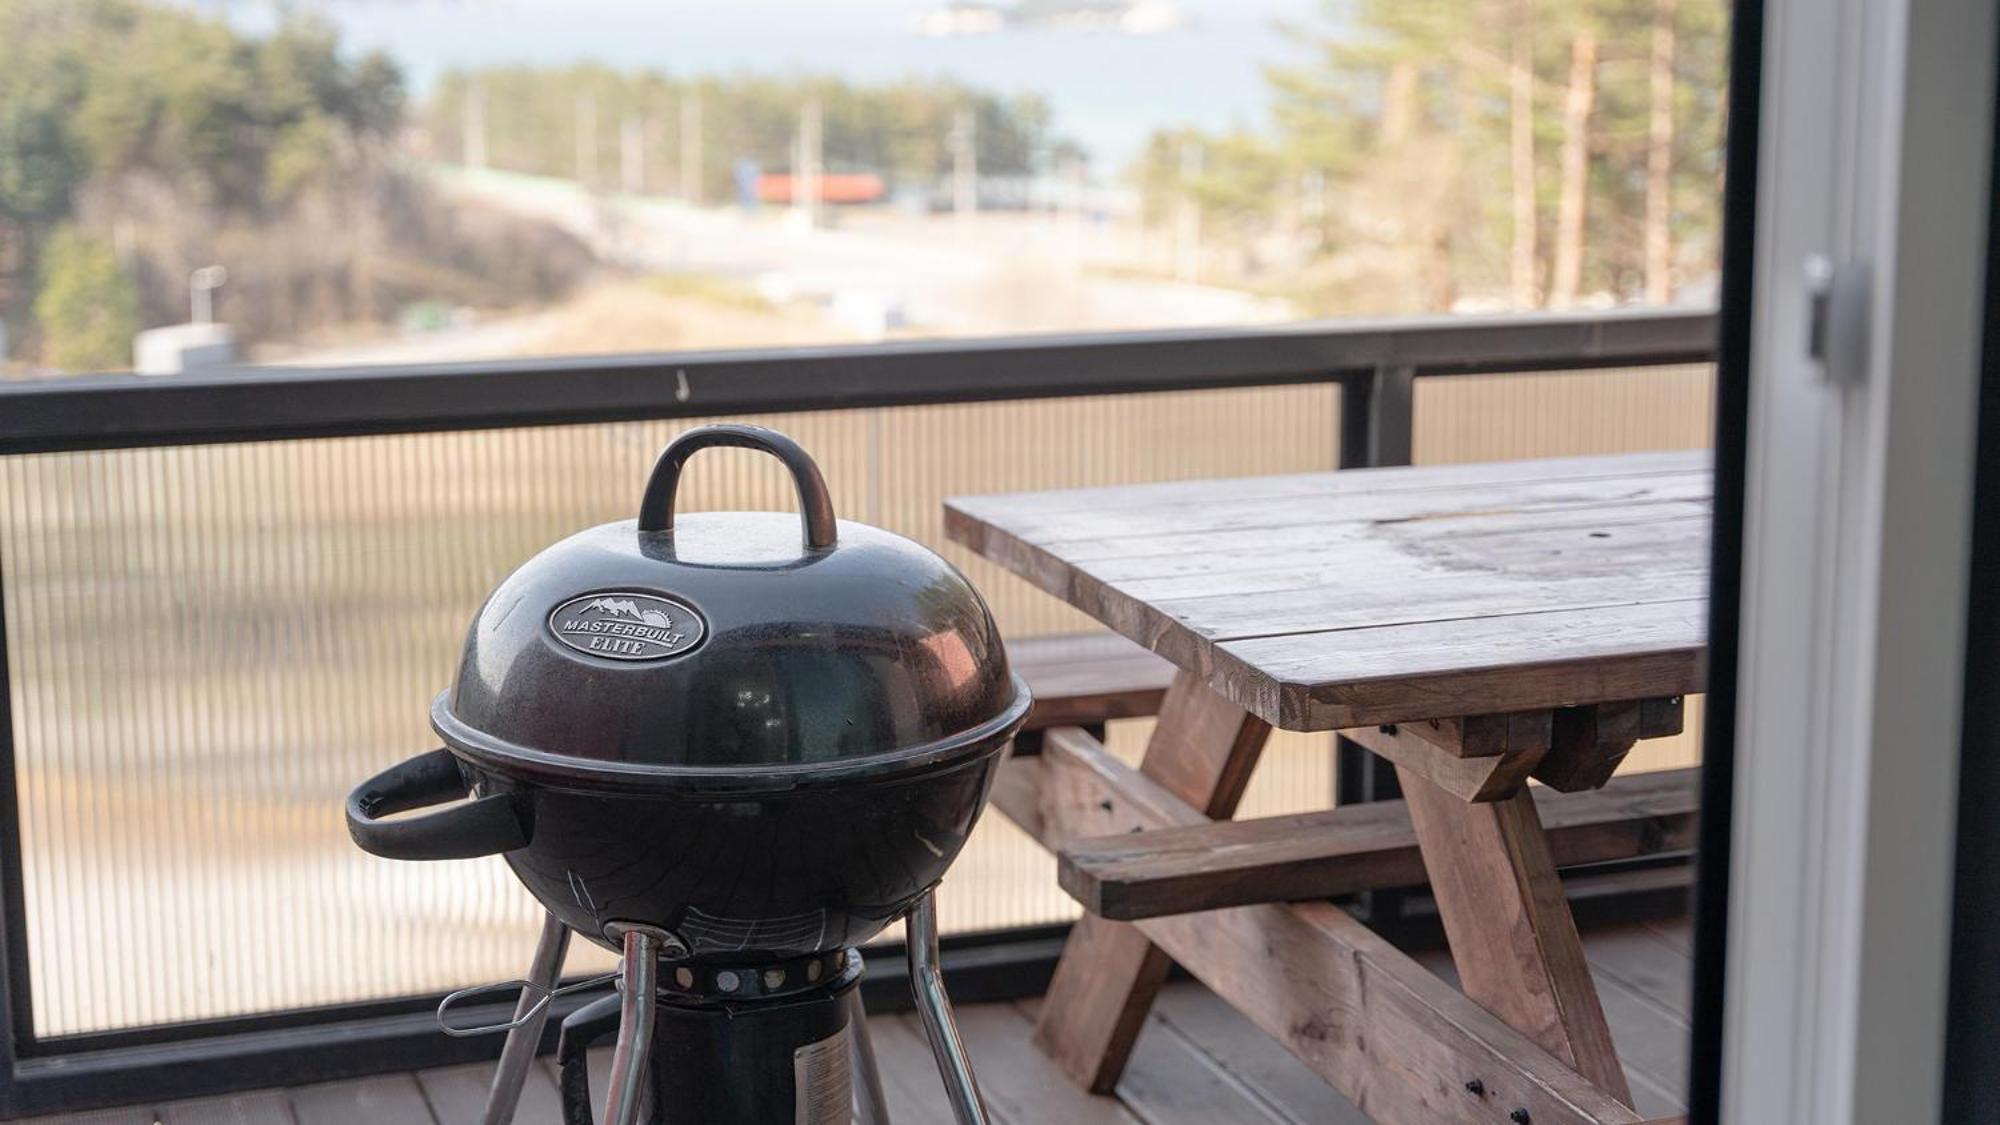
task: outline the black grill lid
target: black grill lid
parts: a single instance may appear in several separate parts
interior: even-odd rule
[[[719,425],[690,430],[666,447],[653,471],[637,520],[600,525],[555,544],[522,565],[492,593],[471,627],[454,684],[433,704],[433,727],[465,758],[549,783],[630,789],[705,783],[790,785],[919,769],[1003,742],[1024,719],[1030,695],[1010,672],[997,627],[976,589],[946,561],[921,545],[875,527],[836,520],[823,480],[809,456],[786,436],[755,426]],[[712,446],[748,447],[774,454],[792,470],[802,516],[768,512],[672,513],[680,470],[691,453]]]

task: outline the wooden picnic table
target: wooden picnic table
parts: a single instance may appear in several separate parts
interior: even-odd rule
[[[1080,728],[1051,730],[1036,757],[1009,761],[994,802],[1063,859],[1063,884],[1094,910],[1073,929],[1039,1018],[1037,1040],[1082,1085],[1110,1090],[1173,960],[1236,1006],[1379,1121],[1637,1122],[1555,865],[1688,845],[1693,824],[1688,784],[1611,777],[1636,739],[1679,732],[1684,695],[1702,690],[1711,485],[1708,453],[1696,451],[1488,464],[1347,471],[955,498],[946,503],[948,534],[1170,661],[1178,668],[1139,770],[1123,766]],[[1270,729],[1341,732],[1397,766],[1403,802],[1228,824]],[[1419,853],[1464,989],[1437,978],[1325,897],[1405,881]]]

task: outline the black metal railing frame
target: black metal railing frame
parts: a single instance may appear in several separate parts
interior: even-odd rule
[[[116,374],[0,384],[0,455],[519,427],[1333,382],[1342,387],[1340,469],[1410,463],[1414,382],[1426,377],[1654,366],[1712,360],[1716,319],[1708,310],[1636,310],[1605,313],[1311,322],[1257,328],[1182,330],[786,349],[321,369],[246,368],[169,379]],[[289,1084],[493,1057],[498,1043],[442,1037],[430,1020],[435,996],[47,1039],[35,1036],[28,989],[29,965],[4,606],[0,600],[0,764],[0,1117]],[[1045,983],[1061,944],[1062,926],[948,938],[944,958],[949,987],[962,1002],[1030,993]],[[1341,745],[1335,799],[1346,803],[1394,795],[1394,774],[1355,744]],[[871,1008],[906,996],[897,950],[885,947],[868,992]],[[1403,900],[1379,895],[1364,907],[1391,924]]]

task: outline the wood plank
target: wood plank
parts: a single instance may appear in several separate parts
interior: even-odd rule
[[[1685,699],[1677,695],[1669,697],[1642,700],[1638,739],[1643,740],[1675,736],[1683,733],[1685,720]]]
[[[1160,711],[1157,732],[1150,741],[1139,771],[1210,819],[1225,819],[1232,815],[1250,780],[1271,726],[1216,695],[1195,677],[1179,673]]]
[[[12,1125],[156,1125],[158,1118],[150,1107],[118,1107],[78,1113],[49,1115],[16,1120]]]
[[[1300,495],[1344,495],[1457,488],[1467,485],[1603,478],[1621,479],[1705,471],[1713,464],[1710,450],[1697,449],[1391,468],[1358,469],[1099,486],[953,497],[946,499],[947,510],[974,511],[1004,520],[1029,512],[1085,511],[1094,509],[1178,504],[1218,496],[1264,499]]]
[[[379,1125],[386,1122],[424,1122],[432,1120],[430,1108],[416,1079],[408,1074],[390,1074],[296,1088],[290,1091],[293,1113],[298,1125]]]
[[[1316,528],[1272,529],[1260,551],[1246,544],[1215,552],[1189,552],[1169,560],[1153,558],[1073,565],[1126,596],[1166,608],[1184,602],[1199,610],[1199,599],[1380,581],[1430,579],[1445,581],[1477,573],[1502,575],[1518,583],[1704,569],[1709,553],[1708,516],[1680,521],[1602,525],[1456,537],[1414,536],[1381,527],[1338,544],[1317,544]]]
[[[1141,1119],[1122,1106],[1116,1098],[1087,1093],[1073,1085],[1051,1060],[1032,1046],[1033,1021],[1026,1012],[1007,1003],[967,1006],[957,1010],[957,1021],[988,1107],[1005,1121],[1023,1123],[1062,1122],[1077,1125],[1138,1125]],[[924,1059],[929,1059],[927,1044]]]
[[[1028,638],[1007,643],[1011,667],[1027,684],[1035,700],[1023,729],[1037,730],[1056,725],[1092,725],[1113,719],[1156,715],[1176,670],[1170,663],[1114,633],[1090,633]]]
[[[1294,1120],[1272,1099],[1269,1091],[1245,1082],[1205,1048],[1155,1012],[1150,1015],[1117,1088],[1117,1099],[1146,1125],[1204,1125],[1216,1121],[1287,1125]],[[1045,1003],[1041,998],[1024,998],[1017,1006],[1029,1018],[1038,1017]],[[1254,1027],[1244,1027],[1254,1038],[1263,1041],[1269,1049],[1289,1059]],[[1198,985],[1184,982],[1162,990],[1163,998],[1180,988],[1207,992]],[[1330,1089],[1307,1072],[1307,1077],[1328,1093]]]
[[[868,1025],[876,1047],[878,1068],[882,1078],[892,1125],[955,1125],[944,1088],[917,1016],[913,1012],[872,1016]],[[985,1092],[979,1053],[967,1043],[976,1078],[982,1082],[982,1096]],[[1003,1116],[998,1117],[1006,1125],[1027,1125]]]
[[[1631,1094],[1602,1011],[1576,929],[1530,794],[1519,792],[1507,800],[1473,805],[1430,783],[1422,775],[1399,765],[1398,774],[1430,877],[1430,885],[1467,996],[1568,1063],[1601,1088],[1630,1105]]]
[[[1641,734],[1642,704],[1636,701],[1595,704],[1587,707],[1561,708],[1554,713],[1550,750],[1535,767],[1534,778],[1564,793],[1596,789],[1609,781]]]
[[[1635,1110],[1648,1117],[1675,1114],[1685,1109],[1685,1076],[1689,1036],[1686,1026],[1662,1018],[1660,1014],[1639,1003],[1614,980],[1594,973],[1619,1056],[1634,1096]],[[1419,963],[1457,987],[1459,979],[1447,950],[1428,950],[1413,954]],[[1586,955],[1597,937],[1604,929],[1584,932]]]
[[[1195,617],[1203,599],[1403,580],[1445,582],[1480,573],[1503,576],[1518,584],[1658,572],[1702,570],[1708,557],[1707,517],[1674,522],[1452,538],[1414,537],[1383,530],[1333,546],[1297,542],[1305,535],[1272,533],[1262,554],[1247,546],[1165,560],[1145,559],[1116,565],[1075,563],[1096,581],[1115,588],[1122,595],[1166,608],[1186,602]],[[1213,628],[1218,635],[1230,635],[1226,622]],[[1165,574],[1132,574],[1136,570],[1167,570]],[[1256,630],[1253,617],[1238,632]]]
[[[1293,1125],[1290,1121],[1171,1026],[1155,1016],[1150,1018],[1134,1049],[1131,1060],[1117,1087],[1117,1097],[1149,1125],[1210,1125],[1219,1121],[1248,1125]]]
[[[1551,745],[1553,712],[1546,710],[1525,712],[1432,719],[1401,725],[1401,729],[1455,756],[1462,757],[1481,757]]]
[[[1649,1117],[1664,1116],[1686,1110],[1685,1087],[1691,1033],[1685,1024],[1672,1019],[1612,977],[1594,973],[1596,988],[1638,1111]]]
[[[1502,754],[1471,758],[1454,756],[1396,725],[1350,729],[1341,734],[1398,766],[1400,770],[1422,778],[1463,802],[1488,802],[1502,800],[1518,793],[1547,751],[1547,744],[1525,747]]]
[[[1450,555],[1477,557],[1486,552],[1518,560],[1530,560],[1549,547],[1601,555],[1627,554],[1635,541],[1671,550],[1684,547],[1684,540],[1707,541],[1713,506],[1709,499],[1655,499],[1634,502],[1617,500],[1533,512],[1477,511],[1396,523],[1315,523],[1260,529],[1255,537],[1236,530],[1217,532],[1170,528],[1143,536],[1044,545],[1059,550],[1064,564],[1118,584],[1223,571],[1240,573],[1324,564],[1329,558],[1377,546],[1392,547],[1417,558]]]
[[[1258,903],[1331,898],[1367,890],[1420,886],[1427,877],[1406,806],[1400,801],[1382,801],[1292,815],[1075,839],[1060,848],[1059,877],[1062,888],[1093,914],[1124,920]],[[1532,789],[1556,864],[1566,867],[1693,848],[1699,800],[1697,768],[1631,775],[1590,793],[1563,795],[1544,788]],[[1004,766],[995,803],[1008,815],[1036,807],[1041,764],[1022,758]],[[1031,834],[1048,835],[1046,827],[1022,824]]]
[[[962,497],[946,499],[946,531],[952,538],[985,553],[1000,546],[980,530],[1026,545],[1058,546],[1073,541],[1157,535],[1164,526],[1191,533],[1255,529],[1260,531],[1311,524],[1346,523],[1374,524],[1446,518],[1477,512],[1552,512],[1622,503],[1699,500],[1712,496],[1712,479],[1707,469],[1652,474],[1558,478],[1530,481],[1470,480],[1447,487],[1343,492],[1327,486],[1338,484],[1339,472],[1325,475],[1322,486],[1280,496],[1247,495],[1241,482],[1218,481],[1211,491],[1193,496],[1186,487],[1159,486],[1151,498],[1057,510],[1047,505],[1062,493],[1017,494],[1003,505],[988,497]]]
[[[1712,497],[1655,497],[1639,500],[1619,499],[1527,512],[1479,510],[1395,524],[1395,537],[1408,544],[1452,537],[1479,537],[1541,527],[1556,529],[1618,528],[1666,521],[1712,519]],[[1221,552],[1255,551],[1242,530],[1191,531],[1168,524],[1148,535],[1045,544],[1071,566],[1109,574],[1108,567],[1132,565],[1135,576],[1179,556],[1203,556]],[[1289,526],[1275,530],[1289,546],[1331,553],[1374,534],[1374,524],[1339,523]],[[1175,573],[1170,566],[1160,573]]]
[[[1597,974],[1614,979],[1645,998],[1684,1027],[1691,1021],[1692,960],[1689,954],[1646,924],[1595,930],[1586,943],[1586,954]]]
[[[1524,1108],[1539,1125],[1582,1122],[1633,1123],[1640,1118],[1539,1046],[1428,973],[1363,925],[1329,903],[1242,907],[1138,922],[1139,930],[1366,1112],[1387,1123],[1492,1122],[1497,1109]],[[1147,777],[1123,765],[1075,728],[1057,728],[1040,762],[1044,794],[1071,794],[1073,798],[1045,800],[1037,821],[1057,836],[1100,835],[1120,822],[1159,827],[1197,822],[1199,813]],[[1110,810],[1072,799],[1108,788],[1121,796]],[[1463,1085],[1477,1077],[1488,1094],[1471,1097]],[[1095,781],[1071,782],[1069,774],[1099,774]]]
[[[1278,1110],[1286,1119],[1306,1125],[1368,1125],[1368,1118],[1347,1099],[1220,998],[1196,982],[1169,983],[1156,1003],[1156,1019],[1177,1031],[1218,1065]]]
[[[158,1119],[161,1125],[296,1125],[289,1095],[285,1091],[266,1090],[175,1102],[159,1106]]]
[[[1167,957],[1128,925],[1087,916],[1074,924],[1047,991],[1047,1001],[1036,1029],[1035,1042],[1077,1083],[1095,1094],[1113,1091],[1151,1004],[1171,965]],[[1269,731],[1269,725],[1215,695],[1191,674],[1179,673],[1170,688],[1139,772],[1207,817],[1228,817],[1239,801]],[[1051,739],[1069,733],[1086,738],[1077,728],[1063,727],[1050,732]]]
[[[1128,636],[1152,634],[1171,627],[1183,635],[1187,651],[1198,653],[1215,644],[1234,640],[1381,628],[1437,621],[1500,618],[1543,612],[1637,606],[1701,597],[1706,591],[1706,555],[1686,560],[1672,570],[1634,567],[1603,574],[1545,577],[1498,570],[1392,574],[1377,578],[1304,578],[1284,587],[1243,590],[1215,589],[1211,594],[1164,597],[1079,581],[1072,603]],[[1153,643],[1148,648],[1186,667],[1175,646]]]
[[[1653,920],[1646,923],[1647,928],[1689,957],[1693,957],[1694,921],[1690,915],[1678,918]]]
[[[1560,611],[1257,638],[1215,645],[1209,682],[1240,705],[1288,730],[1327,730],[1403,722],[1454,714],[1476,714],[1692,694],[1702,690],[1705,674],[1706,602],[1699,598],[1679,602]]]
[[[489,1087],[495,1068],[495,1063],[482,1062],[421,1072],[416,1077],[435,1120],[441,1125],[475,1125],[482,1121]],[[559,1092],[552,1078],[542,1066],[529,1065],[515,1117],[518,1125],[560,1121],[561,1112]]]

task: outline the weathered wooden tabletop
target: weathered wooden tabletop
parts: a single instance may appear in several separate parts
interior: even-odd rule
[[[946,502],[949,535],[1211,683],[1237,704],[1280,728],[1322,730],[1691,693],[1702,689],[1711,489],[1708,452],[1689,451],[1502,463],[1365,470],[964,497]]]

